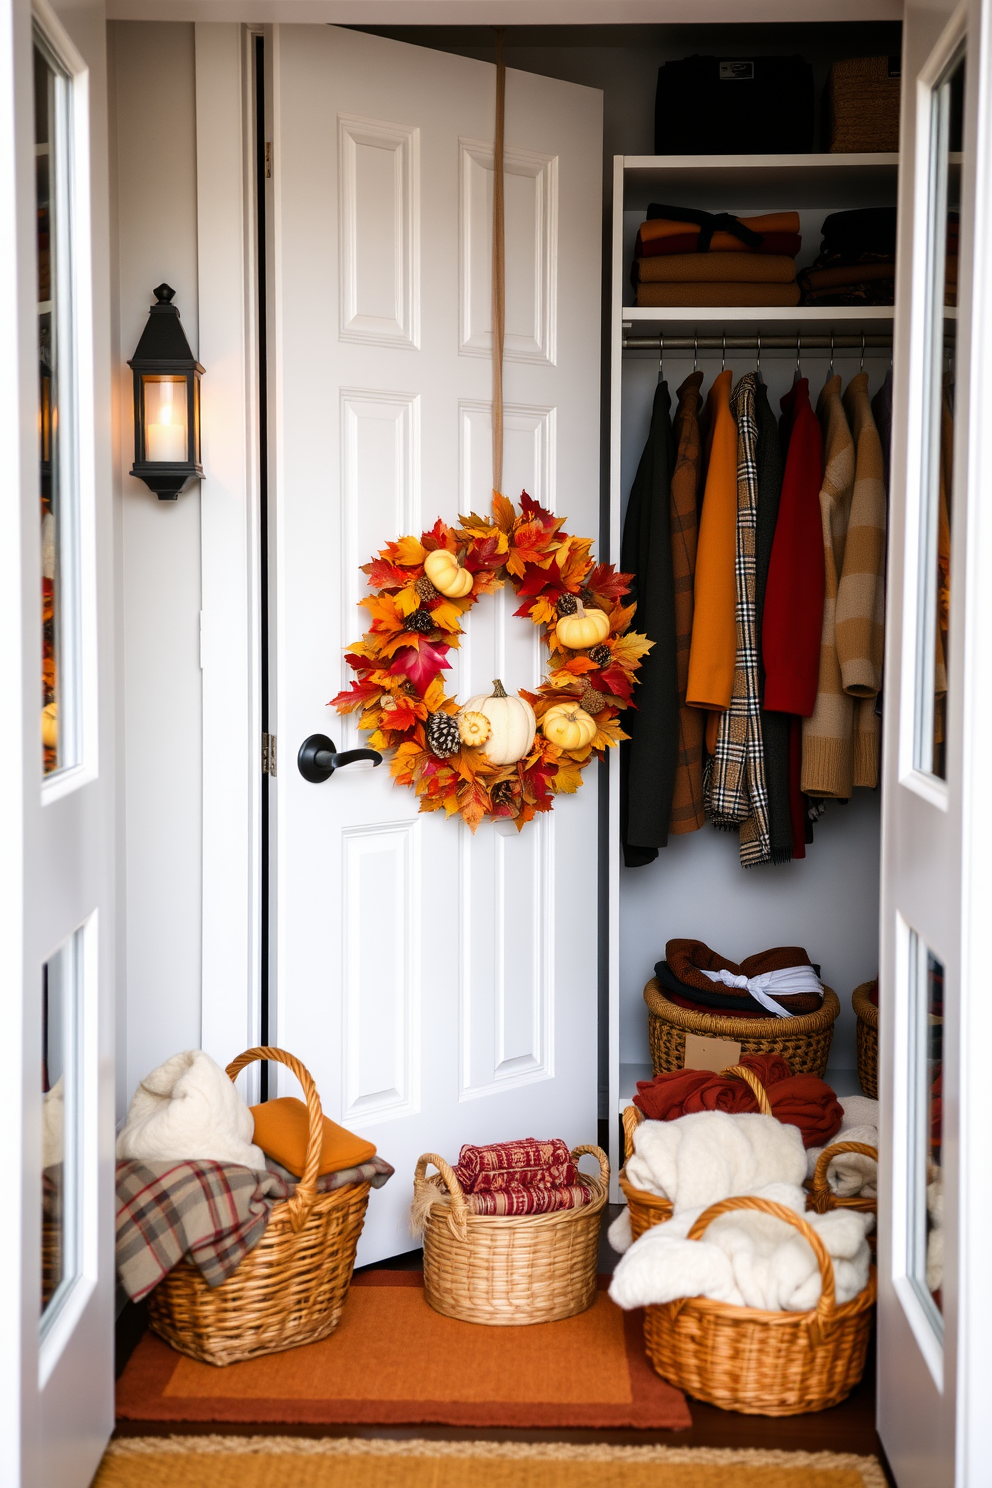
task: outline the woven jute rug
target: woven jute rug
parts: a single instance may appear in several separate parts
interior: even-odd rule
[[[520,1327],[489,1327],[457,1321],[434,1312],[424,1299],[421,1273],[377,1271],[355,1278],[338,1330],[324,1341],[220,1368],[181,1356],[153,1334],[143,1337],[117,1384],[117,1417],[142,1422],[201,1422],[342,1425],[435,1424],[480,1427],[687,1429],[692,1419],[683,1394],[656,1375],[645,1356],[641,1313],[621,1313],[601,1287],[592,1309],[559,1322]]]
[[[294,1488],[463,1488],[468,1479],[487,1488],[673,1488],[887,1488],[883,1471],[877,1459],[843,1454],[700,1448],[589,1446],[551,1443],[450,1442],[270,1437],[172,1437],[166,1438],[128,1437],[112,1442],[92,1488],[272,1488],[272,1484],[292,1482]]]

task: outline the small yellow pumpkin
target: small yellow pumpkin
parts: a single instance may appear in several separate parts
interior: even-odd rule
[[[536,718],[532,707],[526,700],[517,696],[508,696],[500,680],[493,682],[493,694],[473,696],[459,712],[459,725],[466,714],[483,713],[491,726],[491,735],[485,747],[485,755],[494,765],[507,765],[517,762],[529,752],[536,732]]]
[[[41,719],[42,739],[45,748],[55,748],[58,744],[58,710],[57,703],[53,702],[43,706]]]
[[[445,548],[439,548],[429,553],[424,564],[425,575],[442,595],[451,598],[464,598],[472,591],[474,582],[472,574],[459,565],[456,555]]]
[[[469,747],[480,747],[486,744],[492,733],[492,727],[487,716],[481,712],[464,710],[458,714],[458,723],[459,735],[462,743]]]
[[[559,616],[556,627],[558,640],[564,647],[574,650],[586,649],[599,644],[610,635],[610,618],[605,612],[597,608],[586,610],[580,599],[575,615]]]
[[[597,722],[576,702],[553,705],[544,716],[542,728],[546,738],[557,747],[572,751],[582,749],[592,742],[598,731]]]

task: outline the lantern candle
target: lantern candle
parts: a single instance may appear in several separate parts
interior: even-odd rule
[[[147,461],[181,463],[187,460],[187,428],[186,381],[184,377],[145,376],[143,380],[145,404],[145,457]]]

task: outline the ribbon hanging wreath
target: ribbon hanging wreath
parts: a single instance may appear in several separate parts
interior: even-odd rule
[[[360,712],[359,727],[370,732],[370,747],[394,751],[389,769],[398,783],[414,787],[422,810],[459,814],[474,831],[483,818],[512,819],[519,829],[539,812],[551,811],[555,794],[576,792],[587,764],[626,737],[617,718],[631,702],[638,668],[653,642],[630,629],[636,606],[623,604],[632,577],[591,559],[592,540],[566,534],[561,519],[522,492],[520,512],[502,494],[494,494],[491,518],[472,513],[453,528],[439,518],[429,532],[392,541],[363,570],[373,591],[359,602],[371,615],[369,630],[344,656],[358,677],[331,701],[340,714]],[[522,603],[514,613],[540,627],[549,650],[548,673],[536,691],[508,695],[501,683],[462,706],[444,690],[449,650],[459,647],[463,619],[479,599],[509,583]]]

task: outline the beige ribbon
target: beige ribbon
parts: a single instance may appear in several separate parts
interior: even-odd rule
[[[505,68],[503,56],[504,29],[497,27],[496,98],[494,153],[492,271],[492,366],[493,388],[492,414],[493,456],[493,492],[500,492],[502,487],[503,445],[503,357],[505,330],[505,234],[504,211],[504,150]]]

